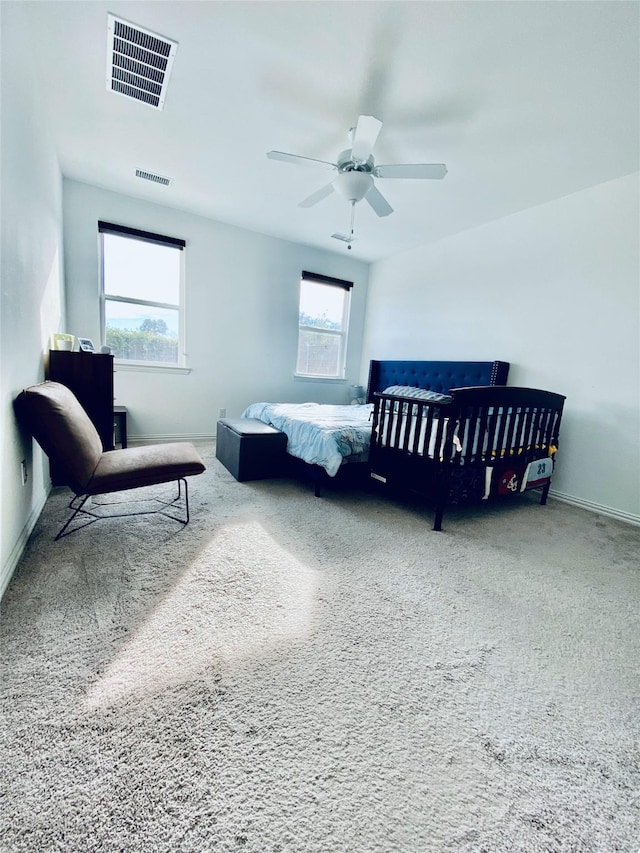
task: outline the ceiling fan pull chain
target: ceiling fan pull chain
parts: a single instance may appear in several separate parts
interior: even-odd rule
[[[351,250],[351,244],[355,238],[354,237],[354,231],[355,209],[355,201],[352,201],[351,221],[350,226],[350,235],[348,245],[348,249]]]

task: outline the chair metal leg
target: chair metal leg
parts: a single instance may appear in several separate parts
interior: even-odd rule
[[[89,500],[90,496],[74,496],[69,505],[74,511],[55,537],[54,541],[57,541],[63,537],[79,530],[98,520],[99,516],[94,515],[83,524],[67,532],[68,527],[78,514],[88,516],[92,514],[83,509],[86,502]],[[78,498],[80,498],[80,502],[77,506],[73,506]]]
[[[185,478],[182,478],[177,481],[178,485],[178,493],[175,498],[156,511],[165,516],[179,522],[185,526],[189,523],[190,518],[188,494],[188,485]],[[170,506],[177,505],[182,496],[181,487],[182,482],[184,485],[184,496],[185,512],[186,518],[183,519],[164,511],[165,508]]]
[[[161,505],[153,509],[119,513],[100,514],[84,508],[91,495],[74,496],[68,506],[74,511],[55,537],[55,541],[78,531],[96,521],[142,515],[159,514],[176,521],[185,526],[189,523],[190,517],[187,482],[185,478],[177,479],[178,490],[177,495],[170,500],[163,500],[159,498],[146,498],[138,499],[138,502],[150,502],[157,503]],[[182,487],[184,482],[184,518],[166,511],[169,507],[178,507],[182,497]],[[95,504],[96,507],[103,507],[116,506],[120,504],[135,502],[134,498],[130,500],[108,501]],[[79,514],[84,519],[84,523],[80,524],[72,529],[67,529]]]

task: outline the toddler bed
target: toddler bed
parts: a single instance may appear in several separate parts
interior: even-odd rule
[[[501,361],[487,362],[425,361],[410,360],[371,360],[370,365],[365,405],[328,405],[313,403],[298,404],[258,402],[247,407],[241,417],[256,418],[287,434],[287,454],[302,463],[314,482],[316,496],[320,495],[322,485],[334,481],[337,476],[355,472],[366,477],[368,473],[367,463],[371,438],[375,395],[395,386],[412,386],[436,395],[446,394],[453,387],[464,385],[498,385],[506,383],[509,365]]]
[[[432,501],[435,507],[434,530],[441,530],[445,506],[450,503],[517,495],[529,489],[541,489],[541,504],[546,503],[555,461],[565,396],[542,390],[501,386],[457,388],[437,399],[430,395],[421,395],[417,389],[396,389],[394,393],[374,393],[375,400],[369,462],[371,477],[394,489],[413,491]]]

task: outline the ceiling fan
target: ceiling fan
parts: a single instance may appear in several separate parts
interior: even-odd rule
[[[341,152],[335,163],[272,150],[267,153],[267,158],[337,172],[336,178],[299,203],[299,207],[306,208],[312,207],[335,191],[354,206],[364,198],[380,218],[392,213],[393,209],[375,185],[374,178],[389,179],[442,179],[448,173],[445,164],[413,164],[375,165],[372,150],[382,127],[382,122],[373,116],[361,115],[355,127],[350,130],[349,137],[351,147]]]

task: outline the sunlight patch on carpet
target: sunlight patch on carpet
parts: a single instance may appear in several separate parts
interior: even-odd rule
[[[176,585],[156,607],[108,667],[102,677],[92,685],[82,705],[84,711],[95,710],[147,695],[196,679],[207,669],[223,670],[240,660],[262,655],[274,647],[300,641],[309,635],[318,573],[299,561],[277,543],[258,522],[230,525],[220,531],[184,571]]]

